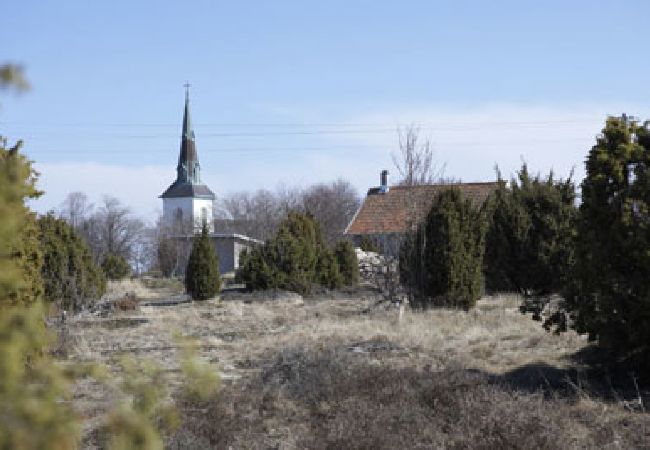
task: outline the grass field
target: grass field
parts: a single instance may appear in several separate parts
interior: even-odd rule
[[[397,310],[378,302],[378,296],[370,289],[305,300],[281,293],[272,298],[224,293],[221,299],[170,306],[147,306],[102,316],[81,315],[68,321],[63,345],[71,362],[100,362],[109,366],[119,378],[116,362],[119,355],[130,354],[139,359],[151,359],[164,369],[172,392],[182,381],[178,366],[179,334],[197,339],[201,358],[212,363],[221,374],[222,386],[218,398],[204,403],[178,401],[182,419],[180,430],[166,438],[169,448],[420,448],[641,448],[650,446],[650,416],[643,410],[649,392],[635,385],[634,373],[614,379],[583,364],[580,358],[590,350],[585,339],[573,333],[558,335],[546,333],[539,323],[519,313],[517,296],[484,297],[474,311],[433,310],[425,312],[406,312],[400,321]],[[76,383],[74,401],[86,424],[84,446],[91,448],[96,445],[92,431],[98,426],[100,418],[120,397],[116,390],[88,379]],[[173,293],[172,285],[137,284],[134,290],[141,299],[164,297]],[[114,293],[126,287],[114,285]]]

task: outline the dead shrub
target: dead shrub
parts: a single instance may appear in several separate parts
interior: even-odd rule
[[[135,293],[126,293],[123,297],[118,299],[114,301],[114,309],[121,312],[134,311],[138,308],[138,301],[136,297]]]

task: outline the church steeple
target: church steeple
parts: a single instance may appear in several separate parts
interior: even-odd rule
[[[189,106],[189,89],[191,85],[188,83],[184,84],[185,90],[185,105],[183,121],[183,128],[182,135],[183,139],[188,139],[194,141],[195,138],[191,123],[191,120]]]
[[[206,186],[202,183],[200,171],[201,169],[198,159],[195,140],[195,134],[191,124],[190,110],[189,89],[190,85],[186,82],[185,86],[185,99],[180,149],[176,171],[177,171],[176,181],[162,194],[161,198],[175,198],[184,197],[214,199],[214,193]]]
[[[201,184],[200,175],[200,166],[196,149],[195,137],[191,122],[189,102],[189,89],[190,85],[186,82],[185,87],[185,103],[181,141],[180,153],[177,168],[177,182],[182,183],[197,184]]]

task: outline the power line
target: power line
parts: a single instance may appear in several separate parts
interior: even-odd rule
[[[198,150],[200,154],[224,153],[273,152],[295,152],[299,153],[318,152],[364,150],[396,150],[395,145],[371,145],[355,144],[353,145],[311,146],[291,147],[226,147],[218,148],[202,147]],[[527,139],[522,142],[516,142],[510,139],[506,142],[495,142],[457,141],[445,143],[444,149],[452,149],[456,146],[470,147],[482,149],[498,147],[509,147],[516,146],[523,149],[528,145],[544,143],[577,142],[590,141],[591,137],[568,137],[564,138],[554,137]],[[72,149],[59,150],[47,148],[48,153],[65,154],[89,154],[106,152],[105,147],[94,150],[84,147]],[[177,154],[177,148],[145,148],[146,154]],[[118,148],[109,150],[111,154],[133,153],[137,149],[131,148]]]
[[[412,124],[416,127],[465,126],[507,126],[511,125],[516,126],[550,125],[563,124],[590,124],[595,120],[547,120],[543,121],[486,121],[480,122],[476,121],[456,122],[443,121],[429,122],[410,121],[402,123],[360,123],[338,122],[288,122],[284,123],[272,122],[235,122],[231,123],[225,122],[214,123],[206,122],[195,122],[194,127],[266,127],[271,128],[275,127],[282,128],[290,127],[303,128],[330,128],[335,127],[350,128],[354,127],[371,128],[388,128],[392,130]],[[36,124],[28,122],[0,122],[2,125],[21,126],[67,127],[172,127],[176,128],[180,127],[180,123],[140,123],[64,122],[58,122]]]
[[[233,132],[198,132],[198,139],[212,138],[269,137],[294,136],[315,136],[338,135],[360,135],[391,134],[397,132],[397,128],[387,128],[383,129],[361,129],[305,130],[271,131]],[[46,130],[42,131],[31,131],[26,133],[14,132],[22,135],[23,138],[28,137],[53,135],[54,136],[66,136],[73,135],[78,138],[82,137],[120,139],[157,139],[178,138],[180,133],[119,134],[104,131],[96,132],[83,132],[67,130]],[[425,129],[422,131],[435,135],[442,132],[468,132],[489,129],[494,127],[481,124],[445,128],[439,127]],[[541,122],[534,125],[509,126],[511,130],[528,128],[534,126],[544,126]]]
[[[367,149],[388,150],[393,149],[395,146],[381,145],[342,145],[338,146],[308,147],[248,147],[226,148],[199,148],[199,154],[212,153],[241,152],[301,152],[324,151],[355,150]],[[65,154],[76,153],[93,153],[93,151],[85,147],[76,149],[56,150],[48,148],[48,152]],[[145,153],[161,153],[176,154],[178,149],[153,149],[147,148]],[[130,148],[126,149],[111,149],[110,154],[121,153],[133,153],[134,149]],[[97,149],[96,152],[105,152],[105,149]]]

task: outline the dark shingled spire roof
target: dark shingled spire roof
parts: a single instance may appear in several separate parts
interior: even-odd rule
[[[183,125],[179,158],[177,168],[177,177],[175,181],[161,196],[162,198],[181,197],[201,197],[214,199],[215,195],[207,186],[201,183],[200,174],[200,166],[196,149],[195,137],[191,122],[189,104],[189,85],[186,84],[185,106],[184,110]]]

